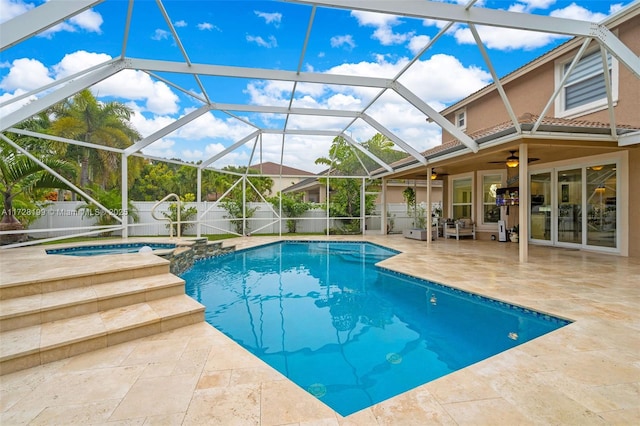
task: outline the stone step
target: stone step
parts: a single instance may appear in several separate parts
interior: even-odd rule
[[[0,331],[5,331],[56,321],[74,316],[83,315],[125,306],[131,304],[146,302],[166,297],[184,294],[184,281],[176,276],[169,273],[160,274],[90,285],[26,296],[0,300]],[[115,276],[122,275],[115,272]]]
[[[98,257],[94,260],[80,257],[71,259],[71,256],[64,256],[64,266],[36,271],[26,271],[22,280],[12,280],[10,284],[0,285],[0,301],[9,299],[77,288],[83,288],[93,285],[161,274],[169,272],[170,262],[157,256],[106,255]],[[48,255],[53,257],[62,255]]]
[[[134,304],[17,329],[0,332],[0,375],[36,366],[143,337],[197,323],[204,320],[204,306],[184,294]]]

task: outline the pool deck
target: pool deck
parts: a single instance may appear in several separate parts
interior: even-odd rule
[[[573,324],[344,418],[204,322],[9,374],[0,376],[0,424],[7,425],[319,425],[623,425],[640,424],[640,260],[565,249],[529,246],[529,263],[519,264],[517,244],[466,240],[437,240],[430,244],[395,236],[329,237],[333,240],[366,240],[402,251],[399,255],[380,263],[388,268],[573,320]],[[34,277],[78,267],[79,257],[45,256],[43,248],[0,250],[0,286],[27,274]],[[226,240],[224,244],[242,248],[279,240],[274,237],[253,237]],[[327,238],[302,237],[315,240]]]

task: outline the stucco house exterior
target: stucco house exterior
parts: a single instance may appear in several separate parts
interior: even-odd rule
[[[521,260],[526,260],[528,244],[533,244],[594,251],[623,256],[640,256],[640,79],[594,42],[586,43],[576,37],[498,80],[500,85],[491,84],[442,111],[443,115],[479,145],[476,153],[443,130],[441,145],[422,153],[428,161],[427,167],[410,158],[393,163],[393,172],[378,171],[383,180],[427,177],[432,171],[442,175],[444,217],[455,219],[470,218],[476,222],[478,239],[489,239],[497,234],[499,221],[508,228],[519,226]],[[632,51],[640,56],[640,6],[609,18],[605,25]],[[609,73],[603,73],[605,56]]]

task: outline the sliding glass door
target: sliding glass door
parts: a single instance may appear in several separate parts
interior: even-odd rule
[[[586,187],[587,201],[587,245],[616,248],[617,244],[617,210],[616,201],[617,183],[616,168],[615,164],[609,164],[607,165],[587,167],[587,183]]]
[[[563,169],[557,168],[534,172],[530,176],[530,209],[529,213],[530,227],[529,239],[533,242],[550,245],[601,248],[605,251],[611,251],[619,248],[617,194],[618,189],[617,174],[617,164],[601,164]]]
[[[563,243],[567,243],[582,244],[582,169],[572,169],[558,171],[557,184],[557,232],[558,242]]]
[[[552,236],[551,229],[552,199],[551,172],[544,172],[531,175],[531,186],[530,190],[531,198],[530,206],[531,210],[530,213],[531,223],[530,230],[532,240],[551,241]]]

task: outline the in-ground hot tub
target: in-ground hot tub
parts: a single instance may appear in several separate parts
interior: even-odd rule
[[[154,252],[165,250],[171,250],[176,248],[176,244],[168,243],[155,243],[140,242],[136,243],[125,243],[103,244],[88,245],[46,250],[46,254],[54,254],[80,256],[92,256],[112,254],[117,254],[136,253],[142,251],[149,251],[149,249],[143,249],[143,247],[149,247],[153,253]]]

